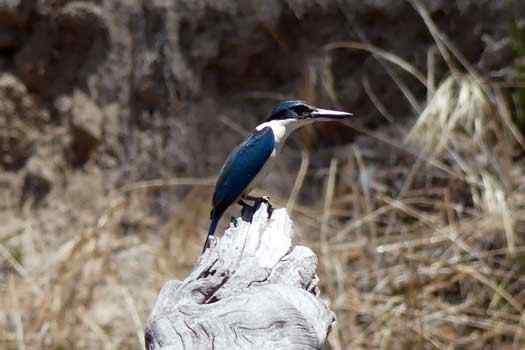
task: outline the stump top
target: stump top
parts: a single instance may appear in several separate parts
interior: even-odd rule
[[[146,345],[148,349],[321,349],[331,326],[335,321],[335,316],[319,296],[316,271],[318,258],[308,247],[293,245],[294,230],[292,222],[285,209],[276,210],[268,219],[266,203],[255,212],[251,223],[238,219],[231,225],[222,238],[213,244],[200,258],[190,275],[183,281],[168,281],[160,292],[146,328]]]

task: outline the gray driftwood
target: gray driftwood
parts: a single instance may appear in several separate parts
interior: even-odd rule
[[[252,224],[237,218],[237,226],[231,225],[220,240],[212,242],[212,247],[202,256],[192,272],[184,281],[170,280],[161,290],[147,325],[145,333],[146,349],[258,349],[322,349],[329,331],[335,320],[335,316],[319,296],[316,271],[317,257],[308,247],[293,245],[293,225],[285,209],[278,209],[268,220],[266,204],[262,204],[253,217]]]

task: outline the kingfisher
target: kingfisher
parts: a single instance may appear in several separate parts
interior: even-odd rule
[[[267,201],[267,198],[260,198],[249,196],[250,192],[268,173],[271,169],[275,159],[282,149],[286,140],[291,133],[299,128],[316,122],[342,120],[352,117],[353,113],[318,108],[310,105],[300,100],[286,100],[276,105],[263,123],[259,124],[247,138],[230,153],[220,171],[212,200],[211,220],[208,235],[203,250],[203,254],[209,246],[209,241],[214,235],[218,224],[225,211],[233,204],[237,203],[245,207],[247,206],[246,200],[256,202]]]

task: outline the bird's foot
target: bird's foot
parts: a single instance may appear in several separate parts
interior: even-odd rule
[[[270,196],[263,196],[259,199],[268,204],[270,204]]]
[[[260,207],[262,203],[265,203],[267,206],[267,212],[268,218],[272,218],[271,217],[273,213],[273,207],[270,201],[270,197],[268,196],[264,196],[260,198],[258,198],[258,199],[255,205],[256,205],[256,210]]]
[[[262,197],[258,197],[254,199],[253,213],[255,213],[260,207],[263,203],[267,205],[267,212],[268,218],[271,218],[273,211],[273,207],[271,203],[270,202],[270,197],[268,196],[264,196]]]
[[[267,214],[270,219],[273,212],[273,207],[270,202],[270,197],[266,196],[260,197],[246,196],[242,196],[244,197],[237,202],[242,206],[241,216],[243,220],[251,223],[254,215],[256,211],[260,208],[261,204],[263,203],[267,204]],[[246,203],[245,200],[253,201],[254,202],[253,206]]]
[[[251,222],[253,216],[254,208],[254,207],[245,202],[243,199],[239,199],[238,202],[238,204],[242,207],[241,212],[241,217],[244,221],[249,222]],[[233,219],[232,217],[232,221],[233,223]]]
[[[241,204],[242,205],[241,216],[242,220],[243,220],[250,223],[252,222],[253,216],[256,210],[254,206],[247,205],[243,205]]]

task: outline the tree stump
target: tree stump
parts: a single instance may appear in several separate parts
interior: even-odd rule
[[[263,202],[253,215],[252,223],[237,218],[220,240],[212,242],[211,247],[204,253],[191,273],[184,281],[173,280],[166,283],[160,292],[145,331],[146,349],[218,349],[322,349],[329,331],[336,317],[319,296],[316,255],[307,247],[293,245],[293,224],[285,209],[275,210],[269,219],[267,205]]]

